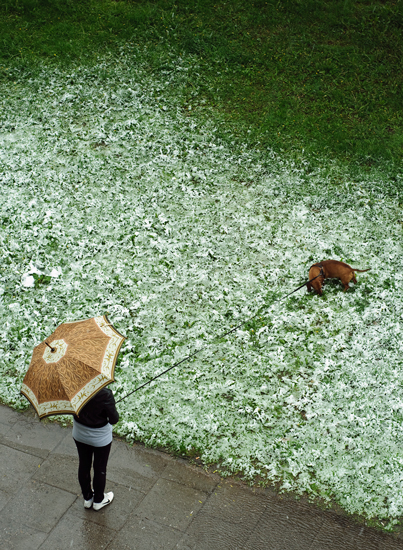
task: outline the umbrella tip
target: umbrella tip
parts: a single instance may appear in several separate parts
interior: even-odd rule
[[[44,342],[50,349],[52,354],[53,353],[56,351],[56,350],[57,349],[51,346],[45,341]]]

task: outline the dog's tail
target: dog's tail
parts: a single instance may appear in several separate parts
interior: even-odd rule
[[[352,269],[353,271],[358,272],[366,272],[370,270],[372,268],[364,269],[366,270],[361,270],[353,268]]]

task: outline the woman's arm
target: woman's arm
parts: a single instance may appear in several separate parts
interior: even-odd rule
[[[119,414],[116,409],[114,396],[112,392],[109,388],[105,388],[105,389],[107,393],[105,400],[105,410],[106,408],[109,423],[113,425],[117,423],[119,420]]]

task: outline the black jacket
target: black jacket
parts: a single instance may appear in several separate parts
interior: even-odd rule
[[[74,415],[75,420],[81,424],[93,428],[99,428],[105,426],[108,422],[113,425],[117,423],[120,418],[115,406],[115,400],[112,391],[108,388],[103,388],[82,408],[78,416]]]

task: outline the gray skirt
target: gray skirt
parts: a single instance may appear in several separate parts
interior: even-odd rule
[[[73,417],[73,432],[72,434],[74,439],[79,442],[96,447],[102,447],[107,445],[112,442],[112,425],[108,423],[106,426],[99,428],[92,428],[79,423]]]

